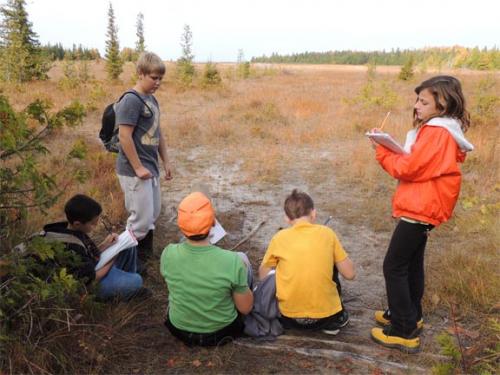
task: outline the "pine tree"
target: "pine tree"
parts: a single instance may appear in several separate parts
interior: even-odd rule
[[[111,2],[109,3],[108,18],[108,22],[106,46],[106,51],[105,55],[106,61],[106,69],[108,76],[111,80],[116,80],[123,71],[123,62],[120,57],[120,51],[118,38],[117,34],[118,30],[115,24],[115,17],[113,8]]]
[[[137,15],[136,30],[137,41],[136,44],[136,51],[137,55],[139,55],[143,52],[145,51],[146,47],[145,48],[144,27],[144,16],[141,12]]]
[[[237,64],[237,68],[238,76],[241,78],[245,79],[249,77],[250,75],[250,63],[247,61],[245,61],[243,49],[239,49],[238,51]]]
[[[407,81],[411,80],[414,76],[414,60],[413,56],[410,56],[402,67],[398,76],[399,80]]]
[[[222,80],[219,72],[215,64],[214,64],[210,61],[208,61],[205,66],[205,67],[202,78],[202,85],[205,87],[213,86],[217,86],[221,84]]]
[[[47,72],[50,68],[49,58],[43,54],[38,40],[38,36],[32,29],[32,24],[29,20],[25,0],[8,0],[6,4],[0,7],[0,12],[3,18],[0,28],[0,79],[13,82],[23,82],[38,79],[47,79]]]
[[[195,68],[192,63],[194,56],[192,53],[192,33],[189,25],[184,25],[184,31],[181,37],[181,45],[183,53],[181,57],[177,61],[177,67],[176,71],[178,80],[180,81],[182,85],[187,86],[191,85],[195,74]]]

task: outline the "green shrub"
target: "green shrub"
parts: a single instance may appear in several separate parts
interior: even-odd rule
[[[250,71],[251,65],[250,67],[250,62],[246,61],[248,62],[243,62],[238,64],[238,68],[237,70],[238,72],[238,76],[243,79],[246,79],[250,77],[251,69]]]
[[[384,80],[380,81],[368,79],[366,84],[361,88],[361,92],[355,97],[351,99],[347,99],[343,100],[348,104],[361,104],[366,109],[372,109],[375,107],[379,107],[387,110],[392,108],[397,105],[399,98],[395,90],[390,86],[388,82]]]
[[[81,60],[78,65],[78,73],[77,71],[79,81],[83,83],[86,83],[95,78],[93,76],[90,72],[89,64],[87,60]]]
[[[215,64],[214,64],[210,62],[206,63],[202,78],[202,86],[206,87],[217,86],[221,84],[222,80],[219,72]]]
[[[107,93],[101,84],[96,82],[91,86],[88,100],[86,104],[86,110],[89,111],[94,111],[101,107],[103,100],[107,97]]]
[[[58,81],[58,86],[63,89],[75,89],[80,85],[80,81],[76,65],[74,60],[64,60],[62,68],[63,72],[63,77]]]
[[[471,111],[473,124],[484,124],[494,122],[498,117],[500,105],[500,97],[495,93],[496,79],[492,76],[487,76],[480,81],[477,87]]]

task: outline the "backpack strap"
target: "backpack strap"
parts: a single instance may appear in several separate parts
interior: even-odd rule
[[[49,240],[57,241],[65,243],[69,243],[78,245],[84,248],[86,248],[83,242],[75,236],[70,234],[53,232],[44,232],[44,237],[48,239]]]
[[[144,99],[136,92],[131,90],[129,90],[124,93],[121,96],[117,102],[117,103],[121,101],[127,94],[132,94],[134,95],[141,100],[141,102],[147,107],[148,111],[149,109],[150,115],[146,117],[149,118],[153,117],[154,113],[150,106],[146,103]],[[156,102],[156,99],[155,100]]]
[[[75,244],[84,248],[86,248],[83,242],[75,236],[73,235],[63,233],[51,232],[47,232],[43,231],[36,232],[29,236],[26,242],[23,242],[17,245],[12,249],[20,255],[24,255],[28,250],[28,242],[32,240],[37,237],[41,237],[45,238],[49,240],[65,243]]]

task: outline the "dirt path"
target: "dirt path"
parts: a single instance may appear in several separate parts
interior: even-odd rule
[[[387,350],[376,345],[369,339],[369,332],[373,325],[373,311],[385,307],[385,293],[382,272],[382,260],[389,240],[390,230],[375,232],[363,221],[364,213],[359,211],[359,201],[364,195],[354,186],[341,188],[328,168],[337,148],[322,151],[305,149],[295,153],[295,160],[288,161],[279,183],[253,184],[245,183],[238,164],[225,165],[222,154],[199,148],[186,153],[175,153],[175,178],[169,185],[164,184],[163,198],[164,208],[156,234],[156,259],[149,264],[147,284],[154,292],[154,297],[146,315],[139,319],[141,323],[134,333],[140,339],[137,346],[141,354],[132,357],[130,363],[122,363],[117,372],[148,373],[179,372],[249,373],[427,373],[433,362],[442,359],[437,353],[433,337],[443,324],[438,317],[426,317],[428,323],[423,335],[423,352],[418,355],[406,355],[394,350]],[[247,253],[255,269],[259,264],[271,237],[284,224],[282,208],[284,197],[295,187],[306,191],[313,197],[318,213],[318,222],[322,222],[330,215],[334,216],[329,224],[336,232],[344,246],[357,266],[357,280],[342,283],[345,304],[351,318],[350,324],[335,337],[319,333],[305,336],[298,332],[288,332],[273,342],[262,342],[252,339],[242,339],[217,349],[188,349],[177,341],[162,327],[166,306],[167,294],[164,282],[158,272],[158,259],[164,246],[179,239],[179,234],[175,222],[175,207],[186,194],[201,185],[210,190],[219,220],[229,233],[219,244],[222,248],[231,248],[249,233],[261,222],[266,222],[239,250]],[[310,166],[313,159],[319,169],[312,172]],[[326,176],[323,178],[311,178],[311,173]]]

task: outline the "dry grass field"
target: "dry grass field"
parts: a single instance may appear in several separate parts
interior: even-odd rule
[[[374,71],[360,66],[255,65],[249,79],[238,79],[233,64],[220,64],[223,85],[209,89],[197,85],[188,89],[178,87],[173,76],[174,67],[169,64],[163,84],[156,95],[162,111],[161,124],[167,141],[174,179],[163,183],[163,209],[155,236],[155,259],[149,265],[146,283],[154,292],[153,299],[140,305],[113,307],[109,323],[121,329],[110,344],[100,344],[98,353],[81,345],[87,361],[75,370],[82,372],[139,373],[190,372],[202,373],[425,373],[438,363],[451,360],[441,353],[436,338],[448,331],[463,356],[463,362],[455,364],[465,372],[475,372],[479,369],[498,370],[499,353],[498,349],[500,300],[499,249],[500,178],[499,174],[500,104],[500,72],[445,71],[461,79],[473,121],[467,136],[476,147],[463,166],[464,180],[461,195],[453,219],[433,232],[426,251],[425,329],[422,354],[410,356],[377,347],[369,339],[373,310],[385,308],[385,292],[382,273],[382,261],[395,223],[391,218],[391,198],[396,182],[384,173],[374,159],[373,151],[363,133],[380,124],[388,110],[391,114],[385,128],[402,142],[411,125],[415,86],[436,72],[419,72],[411,83],[398,81],[396,67],[377,67]],[[294,188],[305,190],[314,198],[320,222],[331,215],[334,219],[329,224],[337,233],[358,268],[357,280],[343,283],[346,305],[352,316],[351,325],[335,339],[319,334],[307,338],[293,332],[272,343],[260,343],[246,339],[212,350],[186,348],[174,340],[162,325],[168,294],[158,270],[159,257],[165,245],[179,238],[172,210],[184,196],[201,185],[208,188],[214,200],[219,219],[229,234],[220,244],[229,249],[261,222],[266,224],[238,250],[246,252],[257,268],[272,234],[284,225],[282,207],[284,198]],[[83,126],[55,134],[49,144],[51,152],[44,161],[47,168],[52,170],[66,164],[57,156],[80,139],[88,148],[87,159],[71,166],[85,173],[85,182],[68,187],[56,206],[46,215],[32,214],[27,233],[38,229],[43,222],[60,218],[65,199],[77,192],[89,194],[103,203],[105,213],[118,231],[126,219],[121,192],[114,172],[114,156],[102,150],[98,138],[102,109],[133,84],[133,64],[127,65],[119,83],[107,83],[102,62],[90,64],[91,81],[68,88],[60,65],[52,68],[49,81],[0,88],[18,111],[35,98],[50,99],[58,109],[76,98],[86,105],[88,113]],[[92,346],[92,334],[83,337]]]

